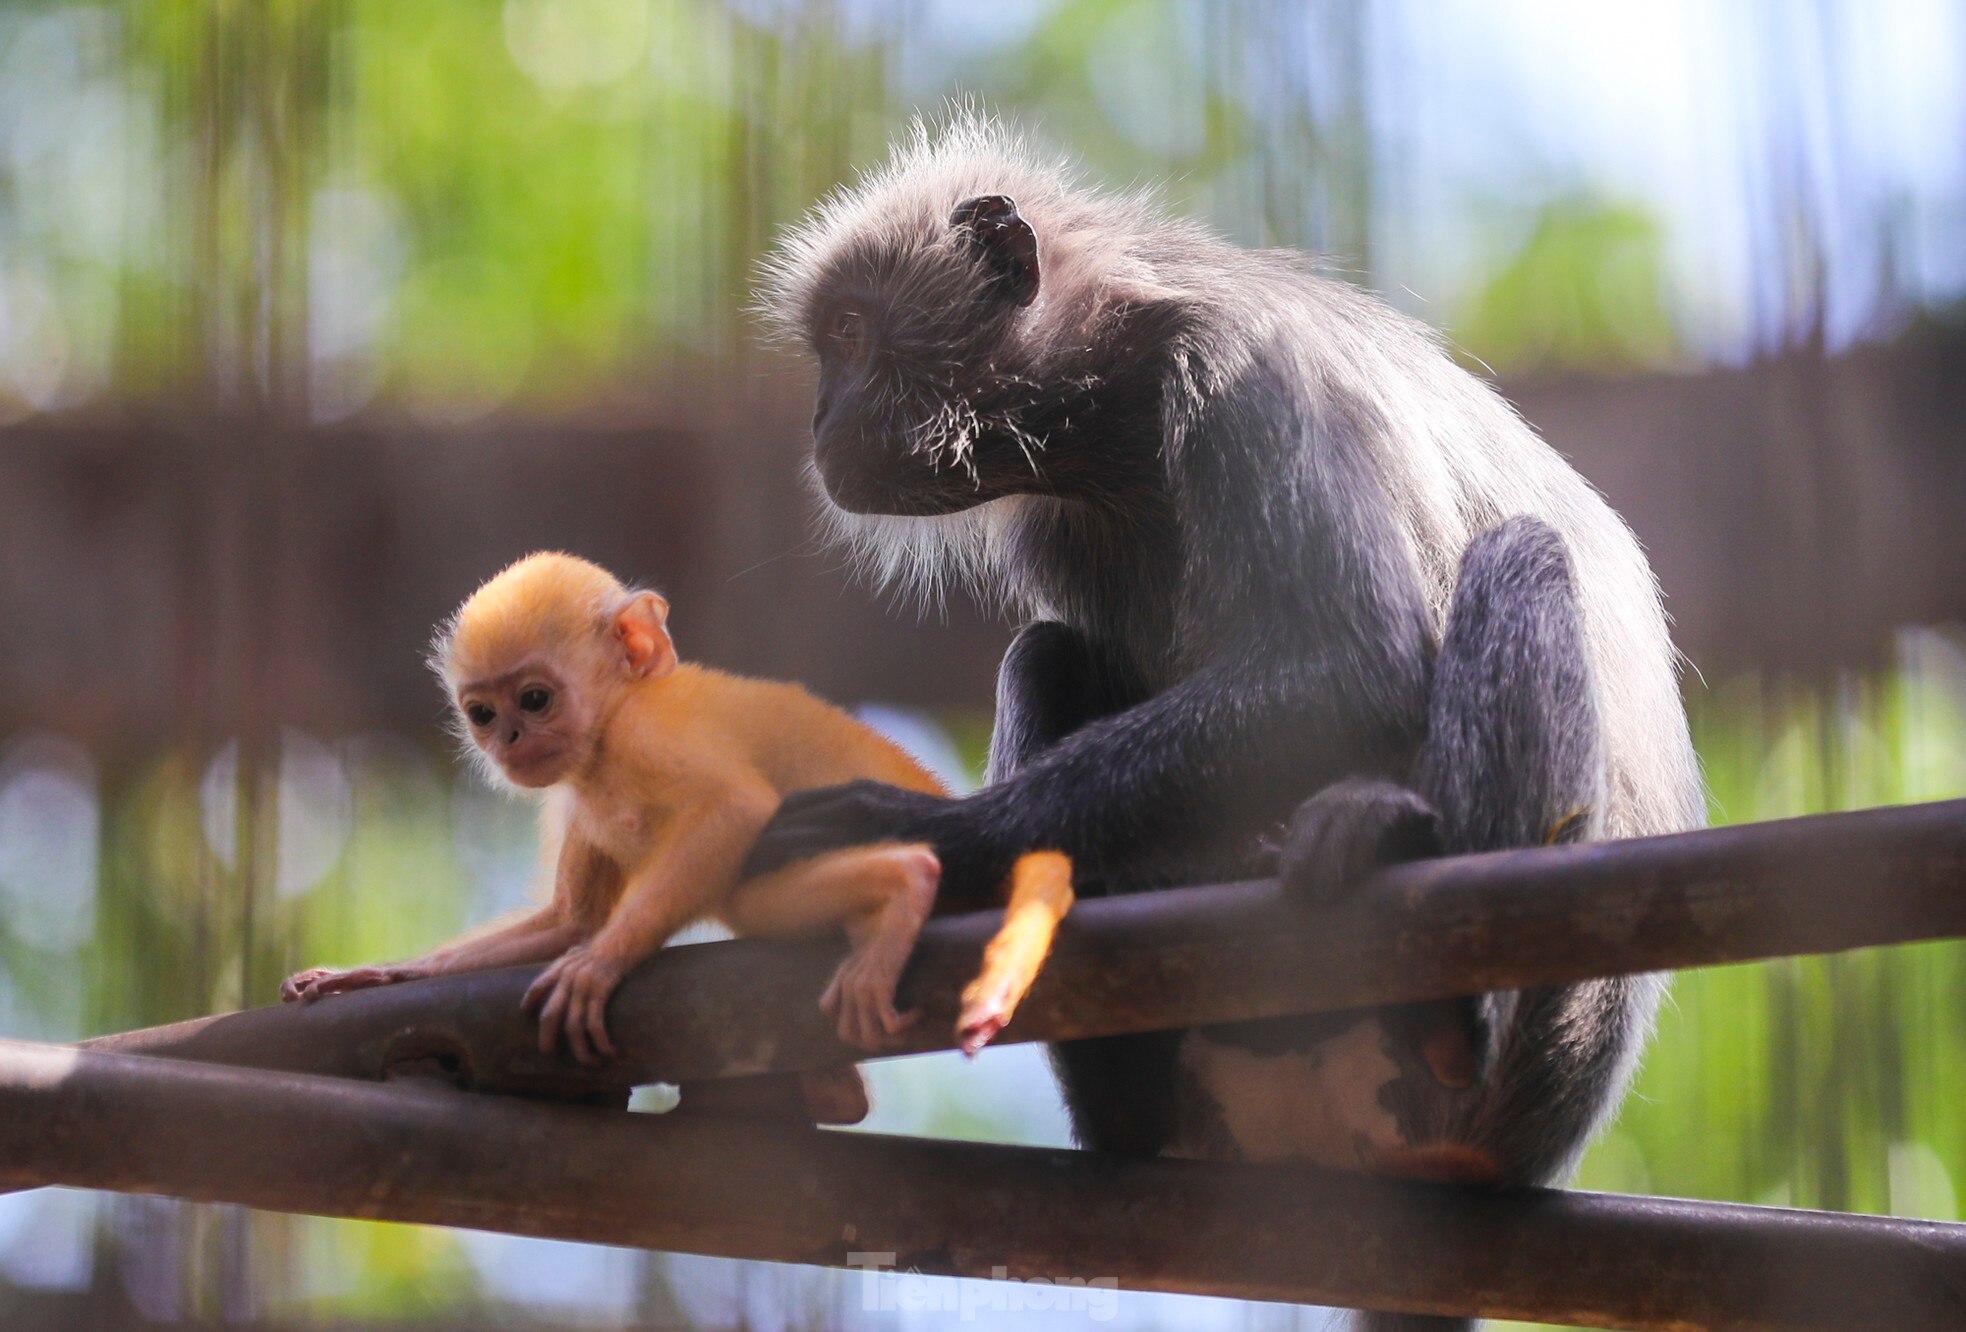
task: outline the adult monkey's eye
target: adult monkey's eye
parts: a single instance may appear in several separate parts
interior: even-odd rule
[[[539,687],[533,687],[521,693],[518,700],[521,710],[530,713],[538,713],[543,711],[549,706],[552,697],[549,690]]]
[[[481,703],[476,703],[468,706],[465,710],[466,717],[474,727],[481,729],[490,726],[495,719],[495,713],[493,709]]]
[[[850,308],[840,310],[834,317],[829,329],[829,335],[835,341],[849,348],[857,346],[863,335],[863,317],[858,310]]]

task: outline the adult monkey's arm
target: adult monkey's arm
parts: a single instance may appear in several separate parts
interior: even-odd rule
[[[1373,764],[1395,771],[1411,756],[1424,724],[1433,639],[1413,559],[1363,453],[1371,412],[1334,400],[1320,413],[1294,359],[1275,354],[1258,360],[1197,407],[1168,451],[1167,482],[1182,531],[1197,534],[1185,556],[1182,613],[1211,649],[1198,667],[1163,691],[1121,712],[1096,720],[1030,759],[1016,774],[962,800],[945,801],[868,782],[801,793],[788,799],[752,853],[753,872],[840,845],[891,838],[930,839],[955,873],[1000,873],[1017,853],[1035,848],[1062,850],[1093,875],[1203,836],[1225,815],[1247,827],[1253,814],[1280,819],[1317,788]]]

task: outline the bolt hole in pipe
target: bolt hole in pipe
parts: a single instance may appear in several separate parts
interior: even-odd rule
[[[447,1085],[460,1090],[470,1090],[475,1080],[470,1059],[463,1045],[453,1038],[424,1032],[402,1034],[391,1044],[382,1064],[382,1079],[389,1082],[414,1081]]]

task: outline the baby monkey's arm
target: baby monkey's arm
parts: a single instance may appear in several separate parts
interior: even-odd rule
[[[310,1000],[333,994],[428,977],[541,961],[556,957],[580,937],[579,930],[557,903],[513,917],[408,961],[343,969],[316,967],[293,974],[282,983],[280,994],[283,1001]]]
[[[623,892],[592,937],[573,944],[534,981],[522,1002],[527,1011],[538,1010],[540,1050],[551,1053],[564,1033],[572,1054],[584,1064],[616,1055],[605,1021],[606,1003],[624,976],[684,926],[713,914],[730,894],[749,846],[776,806],[776,794],[767,788],[725,790],[678,807],[668,814],[651,850],[627,877]],[[576,881],[563,884],[562,890],[575,904],[576,919],[595,898]],[[570,849],[562,862],[563,875],[579,852],[569,832]]]
[[[314,968],[291,975],[281,986],[282,1001],[313,1000],[324,996],[410,980],[555,959],[590,933],[599,914],[591,904],[613,901],[621,879],[615,866],[569,832],[560,847],[552,899],[547,905],[464,936],[410,961],[348,969]]]

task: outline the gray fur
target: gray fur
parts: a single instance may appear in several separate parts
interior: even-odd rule
[[[1348,776],[1404,784],[1431,802],[1449,850],[1522,845],[1558,836],[1630,837],[1698,826],[1704,806],[1657,587],[1633,535],[1602,498],[1424,327],[1290,251],[1244,251],[1162,211],[1149,196],[1099,193],[989,120],[962,115],[938,132],[920,126],[888,163],[829,200],[783,244],[764,301],[783,329],[823,353],[816,454],[834,528],[878,579],[920,590],[959,577],[1030,625],[1005,661],[989,788],[941,808],[861,789],[801,805],[760,841],[783,856],[877,827],[935,840],[956,894],[964,865],[992,868],[1034,845],[1068,850],[1094,892],[1255,871],[1300,802]],[[1473,1143],[1495,1152],[1509,1181],[1560,1179],[1622,1096],[1660,990],[1643,979],[1481,1000],[1493,1064],[1474,1092],[1399,1107],[1400,1132]],[[1074,1043],[1055,1052],[1082,1140],[1110,1150],[1324,1159],[1284,1145],[1290,1125],[1250,1127],[1250,1107],[1197,1071],[1201,1055],[1276,1085],[1356,1040],[1365,1015]],[[965,198],[1009,195],[1041,244],[1042,287],[1029,309],[994,304],[947,219]],[[870,303],[882,330],[872,351],[828,359],[819,330],[841,300]],[[1401,1097],[1405,1071],[1363,1113]]]

